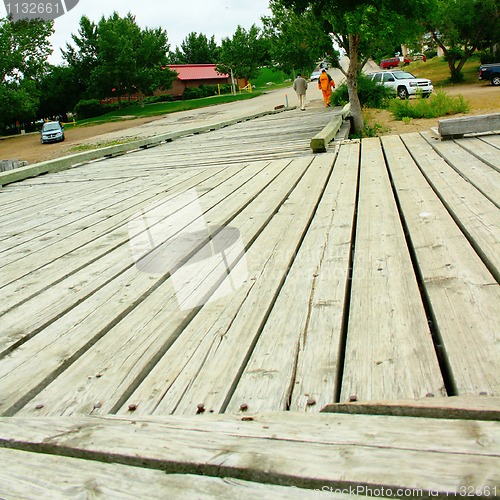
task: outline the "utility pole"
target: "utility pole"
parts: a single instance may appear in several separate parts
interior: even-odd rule
[[[232,66],[231,68],[231,79],[232,83],[233,95],[236,95],[236,89],[234,76]]]

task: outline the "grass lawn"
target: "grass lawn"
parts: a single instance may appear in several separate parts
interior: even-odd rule
[[[430,79],[435,87],[453,86],[453,84],[449,82],[450,74],[447,62],[444,59],[444,57],[435,57],[426,61],[416,61],[405,67],[405,68],[416,76]],[[470,84],[478,82],[478,69],[480,65],[479,56],[475,55],[469,58],[462,69],[462,71],[464,78],[462,84]]]

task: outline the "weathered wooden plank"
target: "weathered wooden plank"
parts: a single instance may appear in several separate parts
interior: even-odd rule
[[[463,117],[459,118],[454,118],[442,120],[438,120],[438,130],[442,140],[462,136],[469,133],[478,133],[498,131],[500,130],[500,113],[493,113],[493,114]]]
[[[155,186],[151,192],[145,191],[144,196],[136,201],[124,194],[125,198],[122,206],[116,205],[107,212],[93,214],[95,225],[89,221],[80,225],[79,230],[71,232],[71,226],[58,237],[56,232],[56,238],[60,238],[49,251],[39,252],[30,251],[29,245],[24,256],[20,257],[15,252],[11,257],[10,262],[6,262],[2,269],[2,284],[5,285],[31,273],[82,247],[89,242],[94,243],[100,236],[104,238],[109,237],[110,230],[118,228],[119,230],[125,227],[127,219],[140,209],[143,204],[149,204],[150,198],[152,204],[157,196],[167,197],[169,193],[174,193],[196,187],[199,180],[195,177],[182,182],[171,189],[167,186]],[[222,182],[224,178],[230,177],[241,170],[243,166],[241,165],[232,170],[220,171],[219,175],[215,174],[213,182],[217,187],[217,181]],[[202,175],[200,181],[210,176]],[[92,189],[89,185],[87,192],[91,193]]]
[[[179,374],[191,370],[196,371],[196,363],[202,363],[205,357],[204,353],[215,343],[225,338],[224,333],[230,326],[241,305],[254,285],[256,279],[260,277],[263,269],[273,253],[276,245],[283,239],[280,222],[273,217],[289,195],[309,164],[309,159],[300,162],[294,161],[269,187],[250,209],[251,213],[240,230],[253,221],[261,225],[262,232],[257,236],[245,238],[249,241],[255,240],[247,250],[245,257],[249,276],[245,283],[234,291],[229,301],[221,300],[205,304],[199,314],[183,329],[182,333],[123,406],[123,411],[128,412],[128,404],[138,404],[137,413],[150,413],[155,410],[164,397],[165,392],[169,391],[169,396],[174,407],[184,391],[183,386],[176,392],[176,385]],[[163,323],[168,319],[164,318]]]
[[[45,288],[51,283],[59,280],[84,265],[80,259],[84,254],[84,263],[90,262],[128,241],[127,221],[142,208],[159,203],[170,196],[175,196],[191,189],[200,190],[200,197],[212,190],[245,167],[259,169],[263,168],[266,164],[261,163],[251,167],[245,164],[227,169],[220,169],[216,171],[198,172],[188,177],[182,182],[156,186],[135,199],[127,197],[123,200],[119,200],[114,210],[104,216],[96,214],[97,222],[95,226],[62,240],[65,243],[49,255],[32,255],[24,261],[25,266],[20,266],[18,261],[10,266],[2,269],[3,283],[7,282],[7,275],[11,281],[24,277],[29,270],[29,288],[25,279],[21,290],[15,284],[2,288],[2,302],[0,306],[0,312],[11,306],[11,299],[16,303],[25,300],[27,292],[29,297],[35,293],[32,286],[39,274],[43,276],[41,286]],[[53,266],[57,261],[57,257],[62,255],[65,262],[65,266]],[[53,276],[46,272],[48,267],[57,275]],[[89,256],[89,248],[99,251]],[[92,187],[88,186],[88,196],[92,196]],[[11,291],[13,285],[16,290]]]
[[[344,176],[339,182],[337,194],[324,200],[334,205],[333,224],[324,232],[328,234],[328,245],[322,262],[321,271],[314,283],[313,307],[308,319],[308,334],[301,341],[290,407],[293,412],[298,410],[316,412],[326,403],[334,401],[339,388],[339,364],[342,360],[342,325],[346,315],[345,308],[347,301],[343,302],[341,297],[346,298],[347,288],[345,280],[349,275],[354,219],[353,208],[355,208],[359,173],[359,160],[360,142],[353,142],[341,148],[334,169],[334,177],[337,169],[344,168]]]
[[[12,500],[42,498],[60,499],[75,498],[130,499],[143,498],[154,499],[177,498],[193,500],[211,499],[232,500],[236,498],[252,500],[257,497],[282,499],[323,498],[350,498],[340,493],[333,496],[328,492],[313,491],[294,487],[288,487],[252,482],[231,478],[202,476],[193,474],[166,474],[164,471],[113,463],[104,463],[98,460],[85,460],[65,456],[35,453],[12,449],[0,448],[0,497],[5,500]]]
[[[238,379],[240,371],[247,361],[261,333],[263,326],[274,303],[303,236],[309,225],[332,168],[332,158],[328,156],[323,159],[315,158],[306,173],[280,210],[273,219],[274,225],[268,229],[280,235],[278,240],[266,238],[273,250],[262,269],[257,270],[255,281],[230,323],[218,335],[205,352],[200,349],[197,353],[197,358],[190,361],[193,366],[188,374],[184,374],[176,380],[177,388],[184,386],[180,400],[170,407],[175,413],[190,414],[196,413],[197,405],[201,402],[214,411],[223,411]],[[170,399],[168,393],[155,411],[165,413],[174,400]],[[224,377],[219,376],[224,372]]]
[[[87,187],[75,193],[73,198],[39,209],[34,217],[33,212],[16,215],[4,226],[3,231],[8,238],[0,242],[0,251],[2,255],[2,261],[0,266],[4,267],[13,262],[18,263],[22,255],[52,255],[52,245],[59,245],[61,241],[76,233],[80,233],[106,219],[120,210],[120,203],[135,203],[136,198],[148,192],[141,180],[117,183],[116,187],[109,186],[106,190],[94,193]]]
[[[293,394],[292,409],[319,411],[320,407],[331,401],[336,389],[337,373],[345,295],[349,268],[349,260],[357,183],[359,144],[355,144],[350,148],[343,149],[339,157],[335,160],[334,169],[311,224],[268,319],[226,410],[230,412],[238,412],[241,404],[245,403],[250,411],[286,410]],[[308,406],[307,401],[314,398],[317,404]]]
[[[358,493],[383,487],[389,496],[399,496],[396,492],[399,488],[423,490],[420,495],[445,497],[458,492],[460,487],[480,487],[485,496],[500,484],[499,459],[500,426],[499,422],[465,421],[377,416],[329,414],[304,415],[281,413],[277,415],[255,415],[249,421],[204,417],[189,421],[175,418],[125,420],[95,417],[64,419],[29,418],[0,419],[0,446],[53,455],[68,454],[75,457],[163,470],[169,473],[191,473],[308,488],[337,488],[360,487]]]
[[[498,328],[500,321],[500,290],[498,285],[414,163],[407,150],[398,137],[384,137],[382,141],[398,198],[411,239],[426,295],[431,310],[437,343],[443,351],[443,357],[450,370],[452,388],[455,395],[477,395],[483,392],[498,397],[500,389],[500,374],[498,368],[500,361],[498,347],[500,340]]]
[[[500,149],[500,134],[492,134],[488,135],[483,135],[478,138],[488,144],[492,145],[498,149]]]
[[[448,163],[428,149],[423,138],[418,133],[401,135],[403,141],[412,152],[412,156],[422,171],[424,175],[452,216],[481,257],[496,280],[500,283],[500,212],[497,206],[488,199],[472,185],[453,170]],[[495,197],[498,205],[500,188]],[[446,152],[452,156],[451,151]]]
[[[229,301],[218,301],[206,304],[134,393],[127,400],[120,411],[127,412],[129,404],[137,404],[137,413],[181,411],[181,402],[187,393],[191,399],[202,398],[208,412],[224,405],[233,383],[262,322],[286,271],[307,220],[308,214],[300,214],[299,204],[307,203],[307,212],[317,202],[309,186],[316,187],[327,175],[325,165],[313,163],[299,185],[292,192],[291,187],[284,193],[276,182],[272,184],[278,191],[265,196],[255,208],[255,217],[266,216],[267,223],[262,232],[245,254],[249,275],[246,282],[234,292]],[[196,413],[199,400],[194,403],[184,403],[186,413]],[[278,212],[274,201],[276,197],[287,199]],[[188,389],[192,386],[204,393],[200,396],[188,393]],[[289,167],[290,172],[300,167],[295,161]],[[201,380],[192,380],[207,378],[206,383]]]
[[[110,331],[84,354],[80,358],[21,411],[26,414],[31,412],[54,415],[102,412],[106,413],[112,410],[138,382],[142,380],[182,331],[182,335],[197,311],[195,307],[203,304],[203,299],[190,307],[182,307],[177,281],[172,283],[176,275],[162,284],[148,296],[140,298],[140,303],[124,320],[111,325]],[[270,169],[264,171],[260,177],[255,176],[253,182],[261,184],[262,190],[257,194],[250,189],[246,196],[253,201],[232,219],[223,210],[231,212],[237,208],[236,199],[241,193],[224,200],[218,213],[209,214],[211,224],[227,223],[231,219],[231,227],[237,228],[244,243],[253,241],[283,202],[310,162],[306,160],[296,164],[294,168],[284,162],[276,166],[281,174],[278,179],[269,178]],[[196,272],[189,272],[191,262],[187,262],[185,275],[182,282],[195,279],[209,293],[225,275],[225,271],[214,281],[212,275],[217,270],[212,261],[206,260],[207,268],[197,267]],[[235,246],[227,251],[225,257],[228,263],[239,262],[241,249]],[[58,363],[45,351],[46,363]],[[110,303],[108,314],[101,311],[112,318],[116,316]],[[116,338],[120,338],[120,349],[116,348]],[[35,410],[38,404],[44,404],[43,410]],[[137,281],[131,281],[131,287],[137,288]],[[259,210],[263,202],[267,210]],[[68,346],[68,351],[75,350],[74,346]],[[239,199],[237,203],[243,203],[245,199]],[[239,282],[232,287],[238,289]],[[146,273],[145,279],[152,278]]]
[[[105,220],[99,225],[102,236],[97,235],[93,239],[93,231],[70,239],[73,250],[64,255],[64,265],[57,259],[33,272],[21,280],[15,281],[2,288],[2,301],[0,305],[0,326],[4,334],[0,339],[0,353],[4,353],[11,345],[21,341],[43,326],[60,317],[74,306],[97,291],[133,265],[129,246],[130,236],[126,224],[142,207],[153,206],[161,207],[169,198],[190,189],[197,189],[202,197],[207,196],[207,207],[215,206],[227,193],[216,194],[218,188],[223,182],[242,170],[241,166],[235,170],[230,169],[225,173],[221,172],[205,173],[201,176],[194,176],[193,180],[175,185],[172,190],[165,191],[164,187],[151,191],[149,197],[137,198],[137,205],[125,206],[123,210]],[[267,164],[260,164],[252,168],[248,167],[239,182],[243,185],[248,178],[256,175]]]
[[[485,136],[459,139],[454,142],[494,169],[498,172],[500,172],[500,167],[499,148],[495,147],[484,140]]]
[[[367,139],[362,142],[360,186],[350,306],[341,394],[340,401],[347,401],[354,395],[359,400],[403,399],[423,397],[430,392],[440,397],[444,392],[444,386],[413,268],[385,164],[379,139]]]
[[[158,255],[167,257],[176,240],[169,236],[172,232],[198,230],[201,220],[196,210],[192,211],[190,204],[178,210],[174,202],[165,208],[167,217],[155,234],[154,244],[159,246],[138,266],[133,264],[132,255],[128,255],[129,268],[60,318],[46,327],[43,332],[30,340],[0,363],[0,385],[3,397],[0,403],[1,411],[5,411],[7,406],[16,407],[19,403],[14,402],[31,396],[29,391],[39,391],[38,384],[43,387],[111,329],[127,316],[125,320],[125,331],[131,330],[129,313],[138,307],[149,295],[154,294],[160,307],[164,306],[166,301],[171,300],[177,309],[177,296],[171,277],[181,267],[179,261],[171,266],[160,257],[156,261],[160,266],[159,270],[143,268]],[[264,189],[278,173],[271,174],[265,169],[254,175],[250,181],[237,189],[229,179],[213,196],[213,206],[204,213],[206,223],[224,226]],[[144,316],[153,320],[154,316],[138,314],[136,319],[139,330],[147,325]],[[18,374],[17,383],[10,381],[14,370]],[[286,162],[277,166],[279,172],[285,168]],[[151,223],[155,222],[155,212],[151,212]],[[203,243],[211,242],[207,233]],[[169,334],[165,342],[175,333],[175,328]],[[26,383],[19,383],[22,377],[27,377]],[[162,227],[172,227],[170,231],[163,231]],[[163,295],[156,290],[162,285]],[[159,248],[166,253],[159,254]],[[184,311],[184,318],[190,315]],[[246,175],[255,173],[250,170]],[[159,216],[164,216],[160,209]]]
[[[416,417],[470,420],[477,420],[500,421],[500,398],[485,396],[453,396],[455,397],[438,398],[428,397],[423,399],[413,400],[358,402],[331,404],[324,407],[322,412],[333,413],[364,414],[371,415],[384,415]]]
[[[425,132],[420,135],[434,148],[447,164],[451,165],[463,178],[469,182],[498,208],[500,208],[500,173],[471,152],[469,148],[466,149],[461,147],[463,141],[475,141],[474,144],[485,144],[476,139],[464,139],[460,141],[440,142],[432,138],[431,134]],[[441,175],[446,175],[441,169]],[[495,154],[498,158],[498,149]],[[440,161],[439,166],[444,165]]]
[[[203,309],[144,382],[128,400],[122,411],[127,411],[128,404],[138,401],[140,412],[169,413],[173,411],[196,414],[198,403],[203,402],[208,411],[223,407],[240,368],[248,353],[278,289],[315,204],[319,193],[331,167],[331,159],[316,160],[276,216],[271,219],[262,234],[248,250],[246,256],[249,272],[247,283],[236,292],[228,304],[208,304]],[[267,202],[261,209],[266,214],[271,214]]]

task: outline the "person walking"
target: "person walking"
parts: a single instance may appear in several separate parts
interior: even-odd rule
[[[322,90],[324,102],[326,107],[330,106],[329,102],[332,91],[335,87],[334,81],[324,68],[318,80],[318,89]]]
[[[308,86],[307,81],[302,77],[300,73],[298,73],[297,78],[294,80],[293,87],[297,94],[299,102],[300,109],[305,110],[306,95],[306,91]]]

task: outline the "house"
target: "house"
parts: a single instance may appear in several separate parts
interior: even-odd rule
[[[155,95],[165,94],[176,95],[182,95],[186,88],[194,88],[203,85],[209,85],[226,84],[231,83],[230,75],[218,73],[215,64],[174,64],[167,66],[169,69],[178,73],[177,79],[173,81],[173,85],[171,89],[164,91],[155,92]]]

